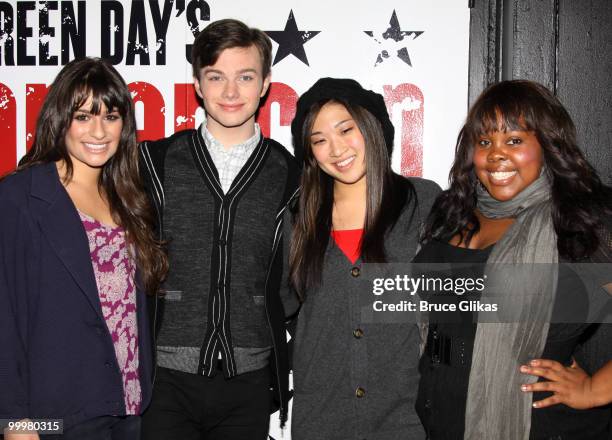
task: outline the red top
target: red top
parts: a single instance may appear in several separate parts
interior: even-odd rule
[[[350,230],[331,230],[331,236],[334,240],[336,244],[353,264],[356,262],[360,255],[360,246],[364,229],[354,229]]]

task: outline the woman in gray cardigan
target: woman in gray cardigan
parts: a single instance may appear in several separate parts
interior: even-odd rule
[[[303,165],[301,192],[285,215],[284,228],[285,255],[289,261],[287,269],[288,284],[295,292],[295,300],[284,303],[288,315],[300,308],[294,340],[294,395],[292,421],[292,440],[341,439],[422,439],[424,433],[414,410],[418,376],[417,372],[419,333],[415,323],[377,324],[361,316],[363,300],[371,299],[373,285],[362,275],[362,264],[370,262],[409,262],[415,253],[419,228],[439,190],[435,183],[421,179],[400,177],[391,171],[390,162],[394,131],[382,96],[363,88],[354,80],[325,78],[318,81],[299,99],[292,127],[296,157]]]

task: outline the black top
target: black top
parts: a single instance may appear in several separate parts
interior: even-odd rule
[[[433,312],[429,315],[430,325],[425,353],[420,360],[419,369],[421,376],[416,406],[417,412],[430,439],[463,439],[464,423],[469,378],[476,328],[476,312]],[[608,439],[607,429],[610,418],[610,411],[608,407],[585,410],[575,410],[560,404],[551,407],[532,410],[532,418],[530,439]],[[460,268],[451,265],[449,269],[453,277],[459,276],[475,278],[483,276],[484,264],[493,248],[477,249],[460,248],[441,241],[432,241],[424,246],[415,258],[415,263],[462,263]],[[593,331],[596,324],[568,323],[551,323],[542,358],[555,360],[565,365],[571,365],[573,354],[580,365],[580,359],[575,353],[581,342]],[[561,291],[577,296],[577,292],[585,292],[585,288],[580,279],[565,266],[560,266],[557,298],[565,297]],[[478,292],[466,292],[462,297],[452,293],[448,295],[435,295],[435,302],[454,302],[479,299]],[[534,402],[547,397],[550,393],[537,392],[533,397]],[[434,296],[427,296],[428,301],[432,302]],[[556,302],[553,316],[559,307]],[[467,268],[465,263],[475,263]]]

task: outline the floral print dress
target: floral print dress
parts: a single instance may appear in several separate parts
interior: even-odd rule
[[[102,312],[113,343],[118,364],[122,377],[126,415],[140,414],[141,396],[141,388],[139,374],[138,335],[136,301],[136,291],[134,283],[135,265],[126,241],[125,231],[120,227],[110,227],[83,213],[79,212],[80,217],[87,234],[92,263],[97,285]]]

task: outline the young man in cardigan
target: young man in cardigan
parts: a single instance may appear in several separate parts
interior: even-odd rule
[[[267,438],[270,411],[280,406],[282,423],[286,418],[288,395],[288,364],[283,310],[279,295],[282,259],[280,241],[280,211],[297,188],[298,170],[293,158],[283,146],[263,136],[254,116],[270,84],[271,42],[265,34],[236,20],[221,20],[209,24],[196,38],[193,45],[192,58],[195,91],[203,102],[207,120],[197,129],[181,131],[168,138],[141,144],[141,163],[145,182],[157,210],[160,238],[167,242],[170,270],[163,293],[154,300],[157,364],[152,403],[143,419],[143,439],[148,440],[179,438],[183,440],[198,439],[250,440]]]

